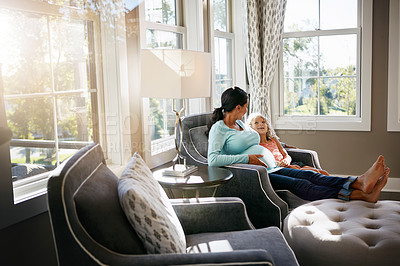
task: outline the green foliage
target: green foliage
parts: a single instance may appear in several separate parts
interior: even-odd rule
[[[356,115],[356,68],[353,64],[346,67],[337,67],[333,69],[320,69],[318,74],[319,63],[316,49],[318,48],[311,37],[305,38],[292,38],[284,40],[283,44],[284,64],[284,84],[284,113],[290,115],[333,115],[337,116],[346,115]],[[321,61],[324,55],[320,55]]]
[[[226,0],[215,0],[213,1],[214,17],[214,28],[221,30],[226,30],[227,17],[226,16],[227,12],[226,7]]]
[[[164,117],[163,117],[158,100],[154,98],[149,98],[150,103],[151,121],[152,121],[151,126],[152,124],[151,140],[155,140],[161,138],[161,134],[163,130]]]
[[[175,10],[172,10],[167,0],[162,0],[162,15],[163,23],[166,24],[174,24],[175,22]]]
[[[79,94],[52,97],[52,95],[43,93],[66,91],[81,89],[81,85],[88,84],[90,80],[79,80],[89,78],[87,74],[87,52],[88,39],[84,38],[86,32],[84,22],[76,20],[67,21],[61,18],[20,12],[8,12],[3,16],[8,18],[10,27],[1,32],[0,43],[6,39],[9,55],[2,63],[2,76],[4,93],[7,97],[5,103],[8,127],[12,130],[14,139],[55,140],[55,117],[57,120],[58,138],[63,139],[89,141],[93,133],[90,98]],[[50,162],[54,165],[56,150],[47,148],[40,156],[28,152],[25,159],[12,159],[17,161],[32,162],[47,164]],[[53,113],[55,105],[56,114]],[[51,40],[49,40],[49,30]]]

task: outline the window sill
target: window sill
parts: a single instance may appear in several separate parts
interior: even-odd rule
[[[337,117],[332,116],[326,117],[302,116],[275,116],[272,121],[275,129],[288,130],[298,130],[317,131],[321,130],[334,131],[370,131],[370,119],[357,117]]]
[[[14,204],[18,204],[25,201],[38,197],[47,193],[47,182],[51,173],[50,171],[46,173],[42,174],[21,180],[13,182]]]

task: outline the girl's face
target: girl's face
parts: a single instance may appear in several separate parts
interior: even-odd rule
[[[268,131],[268,127],[266,121],[263,117],[257,116],[259,117],[254,118],[251,122],[251,127],[260,134],[266,134]]]

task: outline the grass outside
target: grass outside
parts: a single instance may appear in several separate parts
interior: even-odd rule
[[[23,158],[17,158],[12,160],[12,163],[19,164],[31,163],[33,164],[44,165],[49,166],[47,165],[55,166],[57,161],[55,156],[50,158],[46,158],[41,156],[36,156],[38,157],[31,157],[31,162],[26,162],[26,158],[22,157]],[[76,152],[71,152],[73,153],[64,153],[59,155],[60,164],[62,162],[74,154]]]

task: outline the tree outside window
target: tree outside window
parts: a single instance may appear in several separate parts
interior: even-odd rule
[[[16,181],[54,169],[61,162],[73,154],[81,147],[94,140],[93,124],[94,122],[92,108],[94,94],[89,91],[94,70],[89,68],[90,54],[90,39],[87,32],[92,32],[90,22],[83,20],[76,20],[47,15],[0,9],[0,23],[7,26],[0,28],[0,43],[3,49],[0,53],[2,89],[4,94],[7,123],[13,134],[10,149],[13,178]]]
[[[357,26],[357,1],[339,1],[334,4],[327,1],[299,1],[289,0],[287,4],[287,12],[285,16],[285,31],[283,43],[283,105],[284,115],[351,116],[357,116],[359,106],[357,106],[359,94],[358,44],[359,36]]]

